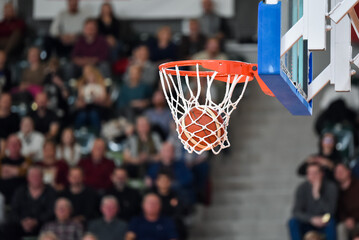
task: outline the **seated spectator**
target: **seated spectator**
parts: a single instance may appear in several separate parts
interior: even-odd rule
[[[203,14],[199,19],[201,27],[202,32],[204,33],[206,37],[216,37],[220,39],[222,39],[228,35],[228,28],[226,24],[224,19],[219,16],[215,12],[214,4],[212,0],[202,0],[202,4]]]
[[[50,231],[56,234],[59,240],[65,240],[69,239],[76,240],[81,240],[83,233],[83,226],[79,223],[71,220],[71,215],[72,207],[71,203],[68,199],[64,198],[60,198],[56,200],[54,212],[55,212],[56,220],[45,224],[41,231],[46,232]]]
[[[340,99],[337,100],[332,102],[327,109],[322,112],[318,117],[315,123],[315,129],[318,135],[322,134],[325,129],[329,127],[332,127],[338,123],[343,125],[344,126],[352,127],[353,128],[356,124],[357,115],[354,111],[347,107],[347,105],[344,100]],[[355,134],[354,131],[353,134]]]
[[[20,120],[19,116],[15,113],[11,113],[12,100],[11,95],[6,93],[2,93],[0,97],[0,127],[1,125],[0,132],[0,138],[1,144],[0,148],[2,153],[3,153],[3,149],[5,149],[5,141],[8,136],[13,133],[17,132],[19,129],[20,124]]]
[[[128,180],[128,176],[127,172],[125,168],[116,168],[113,172],[111,178],[113,185],[111,189],[107,191],[107,194],[116,197],[121,211],[119,211],[118,217],[123,220],[127,222],[133,217],[138,215],[140,213],[141,197],[138,191],[132,188],[127,185]]]
[[[351,176],[351,172],[349,168],[343,164],[338,164],[335,169],[335,178],[339,184],[340,191],[339,195],[338,206],[338,218],[339,222],[338,229],[338,240],[347,240],[354,237],[354,230],[359,228],[359,181]]]
[[[170,172],[161,171],[157,176],[154,188],[153,187],[152,192],[156,194],[160,197],[161,201],[161,215],[171,217],[175,222],[177,231],[179,235],[179,239],[186,239],[187,233],[184,223],[182,219],[183,215],[183,207],[182,202],[179,198],[175,190],[171,189],[172,181]]]
[[[143,210],[143,215],[132,219],[129,225],[125,240],[174,240],[178,239],[175,225],[172,219],[167,217],[161,216],[161,200],[156,194],[150,193],[145,196],[143,202],[142,206]]]
[[[11,2],[7,2],[9,3],[4,4],[3,14],[3,18],[0,23],[0,49],[4,50],[6,54],[11,54],[14,50],[18,48],[22,42],[22,37],[26,26],[24,21],[17,16],[13,5]]]
[[[314,230],[324,233],[327,240],[336,240],[336,224],[334,218],[336,210],[338,193],[336,185],[330,181],[324,178],[324,174],[319,164],[315,163],[312,163],[307,166],[307,180],[298,186],[295,196],[295,200],[292,219],[290,219],[289,224],[290,235],[292,240],[301,240],[307,231]],[[325,215],[329,216],[330,219],[326,219]]]
[[[145,112],[145,116],[146,116],[153,127],[154,130],[158,132],[161,136],[163,140],[166,140],[170,133],[171,124],[173,120],[171,112],[167,106],[167,105],[164,94],[161,90],[157,90],[154,94],[152,98],[152,101],[153,107]]]
[[[23,157],[21,154],[21,142],[19,138],[15,135],[10,135],[7,140],[6,145],[6,154],[0,161],[0,190],[4,195],[7,204],[9,204],[13,196],[14,192],[17,188],[25,183],[25,178],[27,170],[31,163],[31,159]]]
[[[142,113],[149,105],[149,99],[153,90],[149,86],[142,82],[142,77],[143,73],[141,67],[137,65],[132,65],[129,69],[129,84],[124,84],[121,89],[119,98],[118,99],[118,107],[122,110],[131,111],[127,114],[129,118],[133,118],[133,115],[138,115]]]
[[[127,229],[127,225],[124,221],[117,219],[117,216],[119,208],[118,203],[115,197],[111,196],[104,196],[101,202],[101,208],[102,218],[95,220],[91,221],[88,227],[88,231],[96,235],[99,240],[123,240]]]
[[[29,66],[22,71],[21,76],[20,82],[19,91],[28,91],[34,97],[40,92],[42,91],[42,86],[45,76],[45,71],[46,65],[41,62],[40,55],[40,49],[36,47],[30,47],[27,54],[27,59]]]
[[[59,191],[64,189],[67,184],[68,165],[67,164],[63,159],[57,159],[56,156],[56,146],[54,142],[48,141],[44,143],[43,148],[43,157],[42,161],[38,163],[43,169],[44,179],[44,183],[52,186],[55,190]]]
[[[106,146],[105,142],[101,139],[96,139],[93,144],[93,149],[92,147],[91,155],[87,158],[80,160],[78,166],[83,169],[84,173],[85,179],[84,181],[86,185],[95,189],[102,192],[110,188],[112,184],[110,178],[115,166],[113,161],[106,158],[105,156]]]
[[[34,125],[33,120],[29,117],[24,117],[21,121],[20,131],[16,134],[20,140],[22,145],[21,152],[22,155],[28,158],[30,158],[35,162],[39,162],[42,158],[42,151],[45,140],[44,136],[40,133],[34,130]]]
[[[154,87],[158,82],[158,70],[155,64],[150,61],[149,56],[149,50],[147,46],[145,45],[141,45],[134,49],[131,57],[129,66],[123,78],[125,83],[128,85],[130,84],[130,71],[129,71],[133,65],[140,66],[142,70],[141,82],[149,86]]]
[[[35,124],[35,130],[41,133],[49,140],[55,140],[58,134],[60,126],[59,125],[59,120],[55,113],[51,110],[47,108],[48,100],[47,96],[45,92],[41,92],[43,93],[40,93],[36,96],[35,101],[37,107],[35,111],[30,112],[29,115],[33,120]]]
[[[186,151],[184,155],[184,160],[187,167],[191,169],[193,176],[193,186],[195,190],[196,194],[196,198],[197,202],[202,203],[209,206],[211,198],[209,186],[210,184],[210,165],[208,159],[209,155],[207,151],[199,155],[195,153],[190,154]],[[182,144],[181,146],[182,150],[183,148]]]
[[[83,170],[78,167],[74,167],[69,170],[68,180],[69,186],[65,190],[59,193],[60,196],[70,200],[72,207],[72,220],[83,224],[84,226],[90,220],[98,216],[99,197],[95,191],[88,187],[84,186],[84,177]]]
[[[129,138],[126,146],[124,152],[124,163],[128,171],[130,178],[143,178],[145,175],[148,162],[154,162],[158,161],[159,157],[159,153],[161,145],[161,141],[159,136],[155,133],[151,131],[151,127],[146,117],[141,116],[136,119],[136,134]]]
[[[46,70],[46,74],[43,86],[43,90],[46,94],[48,98],[48,104],[47,102],[48,109],[56,113],[57,116],[64,118],[67,116],[69,109],[68,102],[67,104],[67,99],[69,96],[69,91],[64,81],[62,71],[60,71],[60,61],[56,58],[51,58],[48,63]]]
[[[72,128],[67,128],[63,130],[62,134],[61,141],[57,146],[56,151],[56,155],[57,159],[64,159],[70,167],[76,166],[78,163],[81,157],[81,147],[76,141]]]
[[[83,236],[82,240],[98,240],[98,238],[94,235],[91,233],[87,233]]]
[[[40,240],[59,240],[55,234],[53,232],[47,231],[48,232],[44,232],[40,234],[39,239]]]
[[[7,56],[5,52],[6,51],[0,50],[0,93],[9,92],[12,88],[13,87],[12,78],[11,72],[7,65]]]
[[[87,65],[97,66],[105,77],[110,77],[110,70],[109,66],[107,62],[109,54],[109,48],[106,39],[98,34],[98,30],[97,21],[93,19],[87,19],[84,24],[83,31],[83,35],[77,40],[74,48],[72,54],[72,60],[75,65],[71,65],[71,77],[77,78],[81,73],[82,68]]]
[[[108,2],[106,2],[102,4],[100,15],[97,19],[98,29],[100,34],[106,38],[107,43],[110,48],[110,52],[112,53],[112,60],[116,60],[118,57],[120,47],[121,48],[119,40],[120,34],[120,23],[118,19],[116,18],[112,5]]]
[[[336,149],[336,145],[337,141],[335,135],[331,133],[327,133],[323,134],[320,139],[319,146],[319,153],[314,155],[312,155],[305,160],[299,167],[298,170],[298,174],[302,176],[306,175],[306,169],[309,163],[316,163],[320,165],[324,170],[325,172],[325,176],[332,180],[334,179],[333,172],[335,165],[341,162],[341,157],[337,150]]]
[[[78,4],[78,0],[67,0],[67,9],[60,12],[55,18],[52,23],[50,27],[50,31],[51,39],[48,39],[46,48],[50,56],[54,47],[56,50],[57,56],[62,57],[68,57],[70,54],[80,34],[84,23],[88,16],[84,11],[80,10]]]
[[[170,27],[168,26],[163,26],[158,30],[156,39],[149,41],[148,45],[150,52],[150,57],[151,61],[158,63],[168,62],[169,61],[178,59],[177,58],[177,46],[173,43],[172,38],[172,31]]]
[[[187,36],[183,36],[181,40],[181,43],[179,47],[179,53],[180,59],[190,59],[194,54],[199,52],[203,50],[206,42],[206,36],[202,34],[199,21],[196,19],[191,19],[189,22],[189,35]]]
[[[43,173],[41,168],[36,166],[29,167],[27,178],[28,185],[17,189],[11,205],[11,212],[9,221],[9,225],[5,229],[5,239],[19,240],[24,236],[36,236],[44,223],[52,219],[53,217],[53,205],[56,197],[56,193],[51,187],[47,186],[43,183]]]
[[[86,125],[90,126],[95,130],[96,134],[99,134],[101,129],[101,121],[103,117],[105,109],[110,106],[110,101],[109,97],[107,93],[104,79],[99,71],[95,68],[87,64],[84,68],[83,75],[80,79],[78,85],[78,95],[77,99],[76,104],[77,111],[75,119],[75,127],[80,128]]]
[[[209,59],[214,60],[227,60],[228,58],[226,54],[222,52],[221,53],[220,42],[218,39],[219,38],[213,38],[213,37],[208,39],[205,45],[205,49],[193,55],[192,58],[194,60],[205,60]]]
[[[176,161],[174,158],[174,146],[169,142],[167,142],[162,145],[160,152],[160,161],[156,163],[152,163],[147,172],[148,180],[151,186],[154,184],[159,172],[165,171],[173,174],[173,180],[172,187],[175,189],[183,189],[191,186],[193,180],[193,176],[191,172],[184,163],[183,161]]]

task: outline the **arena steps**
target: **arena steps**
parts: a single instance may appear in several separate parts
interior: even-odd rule
[[[212,205],[199,213],[198,220],[191,229],[191,240],[284,240],[288,239],[286,223],[290,215],[294,190],[301,179],[297,177],[295,172],[298,165],[308,154],[316,151],[317,139],[313,132],[313,122],[315,118],[305,117],[294,117],[289,114],[276,99],[265,96],[255,84],[250,84],[249,90],[230,120],[230,127],[231,151],[229,155],[222,154],[212,159],[212,169],[213,193]]]

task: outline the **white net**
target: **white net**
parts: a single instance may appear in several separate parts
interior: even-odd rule
[[[218,154],[221,150],[230,146],[227,129],[231,114],[243,96],[251,77],[243,75],[228,76],[227,80],[224,84],[223,92],[224,97],[220,102],[212,98],[214,87],[213,83],[217,74],[215,71],[205,77],[200,77],[200,67],[197,63],[196,68],[197,76],[193,79],[187,75],[183,77],[180,73],[178,66],[175,67],[176,75],[174,76],[166,71],[164,68],[160,71],[160,76],[162,87],[176,125],[178,136],[185,148],[190,153],[194,152],[200,154],[211,149],[214,154]],[[234,97],[235,88],[238,82],[244,82],[243,88],[238,96]],[[195,80],[196,84],[191,84],[190,80]]]

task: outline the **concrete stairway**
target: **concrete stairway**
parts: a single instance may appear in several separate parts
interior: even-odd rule
[[[201,211],[200,220],[196,222],[191,230],[191,240],[283,240],[288,239],[286,222],[291,213],[292,201],[295,188],[300,181],[295,172],[298,165],[307,155],[316,151],[317,145],[317,138],[313,132],[313,125],[314,117],[293,117],[287,111],[276,99],[264,95],[253,82],[247,90],[246,96],[239,104],[239,108],[234,112],[230,122],[231,154],[227,156],[222,154],[212,159],[212,178],[214,185],[213,202],[212,206]]]

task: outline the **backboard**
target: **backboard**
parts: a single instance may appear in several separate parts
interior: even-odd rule
[[[351,65],[357,58],[352,59],[351,36],[351,25],[355,26],[359,25],[359,21],[355,24],[357,17],[353,9],[359,0],[274,0],[269,0],[260,2],[258,12],[258,73],[268,87],[282,104],[294,115],[312,115],[312,100],[319,91],[328,83],[333,84],[336,91],[351,91]],[[323,72],[313,79],[313,51],[330,51],[330,63]],[[327,31],[330,31],[330,39],[327,39]],[[326,47],[330,42],[330,49]]]

